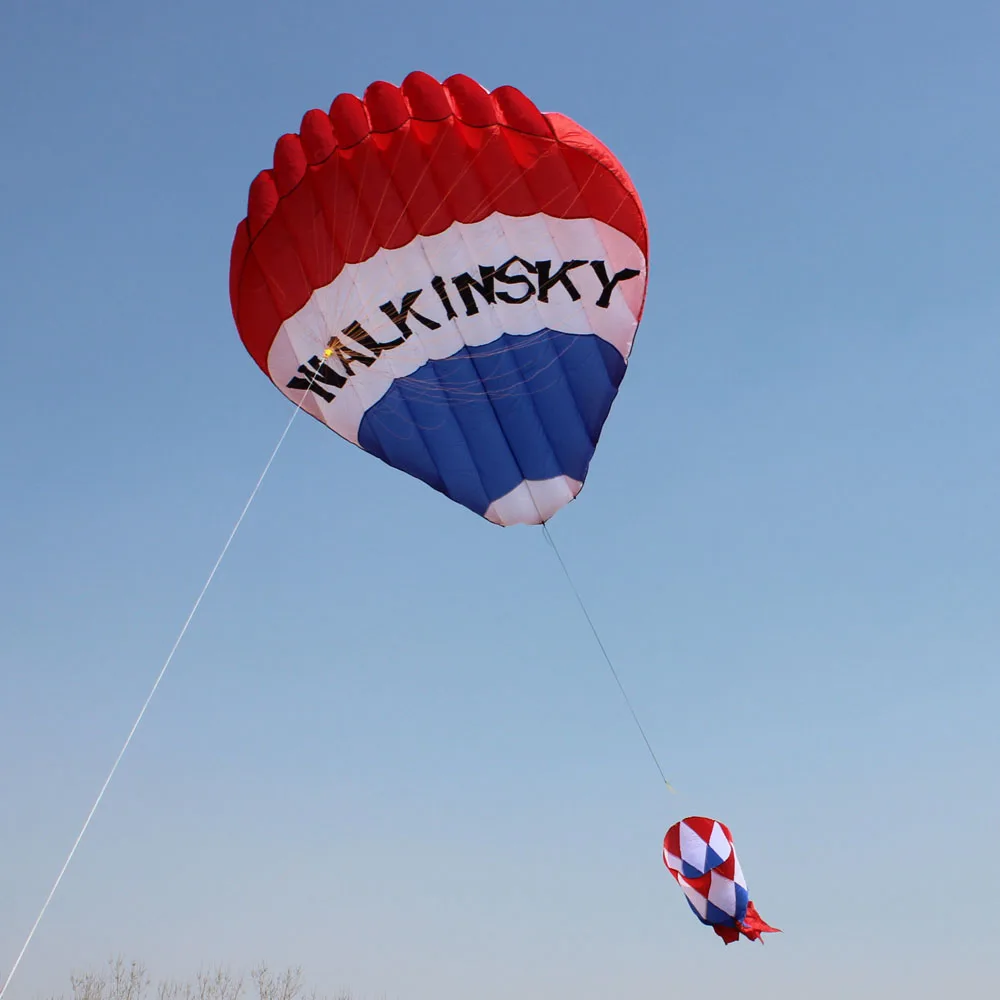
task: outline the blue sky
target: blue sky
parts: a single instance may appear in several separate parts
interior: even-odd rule
[[[297,421],[182,647],[7,996],[19,1000],[68,990],[68,975],[119,952],[145,960],[156,977],[189,976],[206,963],[302,965],[312,983],[369,997],[430,1000],[709,996],[785,1000],[979,993],[994,980],[1000,864],[996,859],[1000,617],[998,323],[1000,10],[994,2],[756,2],[468,5],[61,2],[7,0],[0,15],[0,300],[3,304],[0,410],[0,971],[9,967],[136,713],[291,409],[241,348],[228,307],[228,253],[250,181],[306,109],[417,69],[521,87],[541,108],[571,115],[616,151],[642,195],[651,224],[651,287],[635,351],[582,495],[550,525],[678,794],[667,796],[538,529],[498,529],[303,419]],[[723,945],[693,920],[658,856],[667,825],[699,812],[729,823],[761,914],[786,932],[761,947]]]

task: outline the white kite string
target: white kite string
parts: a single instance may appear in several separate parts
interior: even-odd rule
[[[649,754],[666,789],[671,792],[675,790],[667,778],[648,737],[642,725],[604,643],[562,556],[546,524],[542,521],[542,534],[553,551],[567,581],[588,624],[613,678],[621,694]]]
[[[88,828],[168,668],[245,517],[257,495],[307,395],[307,390],[289,419],[248,498],[164,662],[89,812],[48,894],[0,991],[0,1000],[2,1000],[21,963],[30,944]]]

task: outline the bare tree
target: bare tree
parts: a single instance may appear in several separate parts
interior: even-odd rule
[[[72,1000],[148,1000],[151,981],[144,964],[136,961],[127,962],[120,956],[109,961],[106,968],[97,972],[71,974]],[[193,982],[161,981],[156,987],[155,1000],[244,1000],[247,990],[244,978],[220,966],[211,971],[199,971]],[[274,975],[263,962],[250,972],[253,987],[249,1000],[323,1000],[315,990],[306,991],[301,967],[290,968]],[[350,992],[342,991],[329,1000],[351,1000]]]
[[[82,975],[73,975],[70,979],[74,1000],[145,1000],[150,981],[143,964],[135,961],[126,964],[122,956],[109,960],[107,971],[86,973]]]
[[[266,965],[262,963],[252,971],[251,976],[257,989],[258,1000],[322,1000],[316,990],[310,990],[307,994],[304,990],[301,967],[291,968],[282,973],[275,975],[271,973]],[[344,991],[337,994],[335,1000],[352,1000],[350,992]]]
[[[179,983],[175,981],[160,982],[157,992],[157,1000],[240,1000],[244,992],[244,978],[233,975],[229,970],[219,967],[211,972],[200,971],[197,975],[194,983]]]
[[[251,972],[251,977],[257,989],[259,1000],[298,1000],[302,991],[302,967],[290,968],[276,976],[270,972],[266,965],[263,963]]]

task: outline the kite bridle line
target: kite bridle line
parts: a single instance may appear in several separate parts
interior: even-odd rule
[[[548,527],[544,520],[541,525],[543,536],[554,553],[566,579],[587,622],[613,678],[620,692],[650,756],[666,789],[670,792],[676,791],[668,780],[635,710],[603,641]]]

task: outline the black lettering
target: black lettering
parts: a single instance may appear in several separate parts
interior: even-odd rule
[[[413,304],[422,292],[422,289],[405,293],[398,311],[391,301],[382,304],[379,308],[384,313],[393,321],[401,332],[404,340],[413,335],[413,331],[408,327],[407,318],[411,316],[427,328],[431,330],[439,329],[441,324],[420,314],[412,308]]]
[[[445,309],[447,318],[454,319],[457,315],[449,298],[444,280],[441,276],[435,276],[431,283],[433,288],[438,295]]]
[[[466,307],[466,315],[471,316],[476,314],[480,311],[473,295],[472,289],[476,290],[488,304],[495,304],[495,291],[494,287],[495,267],[479,265],[480,278],[478,282],[467,272],[457,276],[452,279],[461,296]]]
[[[328,392],[314,381],[316,380],[294,377],[287,384],[287,388],[309,390],[322,398],[327,402],[332,402],[335,397],[333,393]],[[306,369],[300,367],[299,371],[306,371]]]
[[[534,265],[515,255],[495,270],[495,277],[498,281],[510,285],[517,285],[522,284],[526,286],[523,294],[517,297],[506,291],[497,292],[497,296],[501,301],[513,304],[523,303],[535,294],[535,288],[529,277],[525,274],[508,275],[507,270],[512,264],[517,263],[530,273],[537,273]]]
[[[398,346],[404,342],[406,338],[401,337],[389,342],[376,342],[367,331],[355,320],[347,327],[343,328],[342,334],[372,353],[377,358],[384,350]],[[340,339],[334,336],[328,346],[332,348],[333,342]],[[357,360],[364,360],[359,355]],[[366,361],[369,365],[372,361]]]
[[[608,309],[612,292],[619,281],[629,280],[640,275],[641,271],[630,268],[625,268],[619,271],[609,280],[606,265],[603,260],[595,260],[590,262],[602,286],[602,293],[595,304],[599,307]]]
[[[571,260],[563,263],[555,274],[550,276],[551,260],[535,261],[538,277],[538,299],[542,302],[548,302],[548,290],[558,283],[562,284],[573,301],[579,300],[581,296],[569,276],[568,272],[587,263],[583,260]]]
[[[361,353],[341,341],[339,337],[333,336],[327,344],[328,357],[333,355],[343,365],[349,376],[355,374],[352,363],[359,363],[369,367],[375,362],[376,357]]]
[[[311,368],[304,365],[299,366],[298,372],[309,378],[300,378],[294,377],[288,382],[286,387],[311,391],[327,402],[332,402],[335,397],[335,393],[331,393],[321,386],[326,385],[341,388],[346,383],[347,377],[340,374],[322,362],[317,356],[313,356],[307,363]]]

